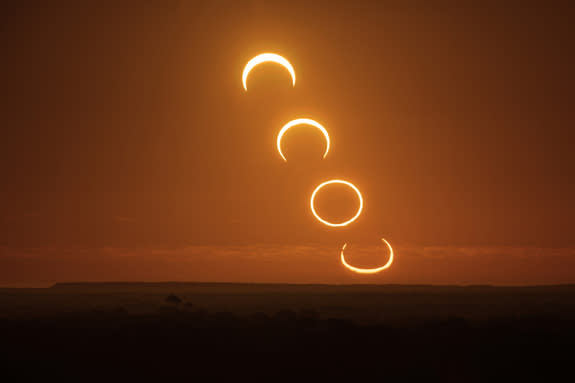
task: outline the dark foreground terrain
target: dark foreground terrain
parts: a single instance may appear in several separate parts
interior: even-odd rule
[[[231,379],[238,381],[271,381],[287,379],[326,381],[346,378],[351,382],[369,375],[381,381],[443,381],[447,382],[538,381],[573,381],[575,361],[575,286],[517,287],[457,286],[377,286],[275,285],[169,283],[155,284],[133,283],[96,283],[92,284],[60,284],[48,289],[0,289],[0,362],[2,376],[23,381],[32,378],[48,379],[55,375],[76,380],[132,381],[143,378],[167,379],[183,377],[197,381]]]

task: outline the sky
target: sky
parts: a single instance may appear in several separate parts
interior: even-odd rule
[[[0,142],[0,285],[46,284],[60,281],[145,280],[323,283],[542,284],[575,283],[575,166],[574,143],[575,55],[571,48],[575,11],[568,4],[545,2],[535,5],[513,2],[489,2],[466,5],[460,2],[392,1],[300,1],[108,2],[31,2],[2,5],[0,20],[2,104]],[[309,196],[317,184],[332,178],[348,179],[361,190],[366,206],[358,220],[345,228],[332,229],[316,221],[309,209]],[[356,210],[356,201],[350,191],[335,187],[318,199],[318,209],[330,219],[344,219]],[[370,268],[388,260],[379,238],[389,239],[397,254],[392,268],[374,276],[359,276],[341,267],[338,250],[348,242],[349,259]],[[329,131],[332,146],[325,160],[323,136],[313,129],[293,129],[283,141],[287,164],[278,155],[274,142],[279,129],[291,119],[304,117],[316,119]],[[288,72],[276,65],[260,65],[249,76],[247,93],[242,89],[241,72],[249,59],[262,52],[278,52],[293,64],[298,80],[293,88]]]

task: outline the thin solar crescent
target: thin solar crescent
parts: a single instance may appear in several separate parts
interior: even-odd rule
[[[361,268],[355,267],[351,265],[347,262],[345,258],[344,251],[347,245],[347,243],[343,245],[340,255],[341,263],[348,269],[357,273],[364,274],[374,274],[382,271],[390,267],[393,262],[394,257],[394,253],[392,248],[388,241],[383,238],[380,239],[387,245],[390,253],[387,263],[380,267],[374,268]]]
[[[301,118],[290,121],[284,125],[278,134],[276,142],[278,152],[283,159],[283,160],[287,162],[287,160],[282,151],[281,145],[281,141],[284,135],[290,128],[302,125],[316,128],[320,130],[324,136],[326,143],[326,148],[323,157],[324,158],[326,157],[329,151],[330,145],[330,138],[328,133],[326,129],[320,124],[316,121],[308,118]]]
[[[277,54],[271,53],[263,53],[256,56],[249,61],[244,68],[242,76],[243,87],[246,92],[247,90],[247,79],[252,69],[258,65],[264,63],[269,63],[269,62],[278,64],[284,67],[289,72],[292,79],[292,86],[295,86],[296,78],[295,71],[293,67],[289,61],[283,57]]]

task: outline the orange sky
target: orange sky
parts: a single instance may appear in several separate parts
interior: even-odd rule
[[[250,245],[166,247],[162,248],[61,248],[53,247],[9,249],[2,249],[0,277],[0,287],[19,286],[48,286],[55,282],[96,281],[179,281],[281,283],[374,283],[383,284],[394,283],[431,284],[482,284],[515,285],[573,283],[573,269],[575,265],[575,249],[560,248],[476,247],[433,247],[399,246],[395,248],[395,259],[393,265],[386,271],[373,275],[359,275],[343,268],[339,262],[338,246],[285,245],[254,244]],[[346,251],[346,259],[360,267],[372,267],[387,262],[387,254],[383,246],[351,246]]]
[[[371,2],[252,2],[160,3],[155,5],[58,3],[1,6],[3,110],[0,149],[0,285],[66,280],[187,280],[367,283],[485,283],[514,284],[575,282],[573,263],[575,196],[573,140],[574,54],[569,48],[573,9],[556,5],[536,7],[501,5],[463,6],[457,2]],[[309,212],[308,197],[318,183],[334,177],[350,180],[360,188],[366,203],[362,216],[348,228],[332,230],[318,223]],[[397,265],[376,277],[352,276],[337,263],[342,242],[375,247],[365,265],[376,262],[382,235],[398,247]],[[265,51],[279,52],[292,62],[298,78],[294,89],[287,72],[273,65],[259,67],[250,75],[249,92],[242,90],[242,67],[253,55]],[[297,117],[312,117],[329,130],[332,148],[323,162],[324,141],[319,130],[293,130],[283,141],[287,164],[276,154],[275,136],[284,123]],[[328,217],[344,217],[355,208],[353,197],[334,190],[319,206]]]

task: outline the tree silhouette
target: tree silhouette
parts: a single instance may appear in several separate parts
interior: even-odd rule
[[[165,302],[169,304],[176,305],[176,306],[180,304],[182,301],[179,297],[173,294],[171,294],[166,297]]]

